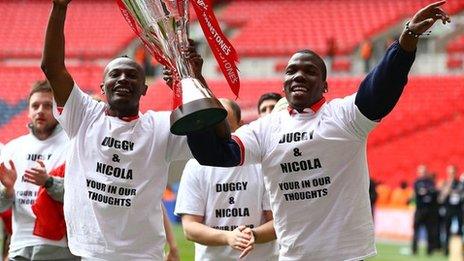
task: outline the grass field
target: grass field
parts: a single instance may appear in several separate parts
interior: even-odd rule
[[[378,254],[375,258],[370,258],[367,260],[378,261],[423,261],[444,261],[448,259],[440,253],[437,253],[429,257],[425,255],[425,249],[421,249],[420,253],[416,256],[411,256],[408,244],[395,243],[379,242],[377,245]],[[181,261],[187,261],[194,260],[194,246],[192,242],[186,240],[183,234],[181,225],[173,225],[173,227],[178,245],[180,253]]]

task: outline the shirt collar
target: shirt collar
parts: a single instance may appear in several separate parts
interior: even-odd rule
[[[291,117],[297,114],[306,114],[310,113],[314,114],[317,113],[322,106],[326,101],[325,97],[322,97],[321,99],[312,105],[308,108],[303,109],[303,111],[301,112],[299,112],[295,109],[289,105],[287,108],[288,111]]]
[[[116,117],[123,121],[128,122],[130,122],[139,118],[140,117],[138,113],[137,115],[130,116]],[[105,110],[105,113],[107,116],[114,117],[116,116],[111,116],[108,114],[108,110]]]

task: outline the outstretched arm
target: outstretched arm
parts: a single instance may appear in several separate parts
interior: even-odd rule
[[[45,43],[44,47],[41,67],[53,90],[55,100],[58,106],[64,106],[73,88],[74,82],[71,76],[65,66],[64,57],[65,59],[65,47],[64,26],[68,4],[72,0],[53,0],[53,5],[46,32]]]
[[[393,44],[388,50],[386,54],[378,66],[371,71],[362,82],[356,96],[355,103],[363,115],[373,121],[377,121],[383,118],[391,111],[398,101],[407,82],[407,77],[415,58],[415,51],[417,46],[418,40],[417,36],[427,31],[437,20],[441,20],[445,24],[450,22],[450,18],[440,7],[447,1],[441,1],[429,5],[418,11],[409,23],[408,28],[404,30],[400,38],[399,42]]]

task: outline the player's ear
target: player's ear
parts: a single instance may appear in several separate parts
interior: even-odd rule
[[[145,96],[148,88],[149,87],[145,84],[144,83],[142,91],[142,95]]]
[[[103,81],[100,85],[101,93],[103,95],[105,95],[104,85]]]

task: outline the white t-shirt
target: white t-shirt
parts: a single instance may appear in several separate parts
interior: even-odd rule
[[[336,99],[323,105],[317,112],[301,113],[291,116],[288,111],[282,111],[257,120],[237,130],[235,134],[241,142],[245,154],[244,164],[262,163],[262,167],[266,188],[270,193],[270,199],[278,241],[280,245],[280,260],[361,260],[376,254],[373,223],[368,194],[369,180],[366,156],[366,139],[369,132],[375,127],[376,123],[364,117],[354,103],[355,94],[342,99]]]
[[[39,166],[36,161],[40,159],[44,162],[46,170],[49,172],[64,163],[66,152],[68,145],[68,139],[64,131],[58,125],[53,133],[47,140],[39,140],[33,134],[28,134],[17,138],[6,144],[1,153],[2,160],[9,167],[8,161],[12,160],[15,165],[17,173],[17,178],[14,186],[15,194],[13,206],[12,226],[13,232],[11,239],[10,251],[15,251],[24,247],[42,245],[49,245],[66,247],[66,237],[58,241],[50,240],[37,236],[33,235],[33,231],[36,217],[31,208],[35,201],[40,187],[29,182],[23,181],[23,177],[25,170]]]
[[[182,175],[176,203],[175,211],[176,215],[187,214],[204,216],[204,224],[213,228],[231,231],[242,224],[250,227],[256,227],[264,223],[263,210],[270,210],[268,194],[265,189],[260,168],[258,164],[229,168],[208,167],[200,165],[196,160],[192,159],[187,164]],[[237,260],[241,252],[233,249],[229,246],[206,246],[195,242],[195,260],[200,261],[210,260],[233,261]],[[242,260],[277,260],[277,246],[275,241],[262,244],[256,244],[255,248]]]
[[[171,135],[169,113],[150,111],[129,122],[105,114],[107,104],[93,100],[75,85],[61,114],[56,116],[71,140],[71,146],[67,161],[65,184],[64,209],[70,249],[73,254],[89,259],[98,258],[106,260],[162,260],[165,237],[161,208],[161,198],[167,182],[168,167],[171,160],[186,159],[191,157],[185,137]]]

